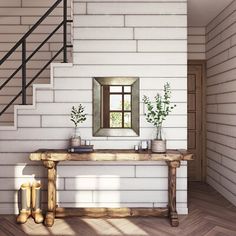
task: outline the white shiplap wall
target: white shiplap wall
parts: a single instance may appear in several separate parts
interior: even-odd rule
[[[1,59],[30,28],[55,2],[55,0],[44,0],[40,1],[26,0],[0,0],[0,57]],[[29,82],[32,78],[62,46],[63,37],[61,28],[32,58],[30,62],[27,63],[27,82]],[[62,20],[62,4],[60,4],[42,23],[27,40],[27,55],[30,55],[39,45],[56,27]],[[7,85],[0,93],[0,110],[2,110],[5,105],[9,103],[20,90],[21,82],[21,70]],[[7,61],[4,62],[0,67],[1,72],[0,75],[0,85],[20,66],[21,60],[21,45],[17,51],[12,54]],[[9,125],[13,123],[13,105],[0,118],[0,125]],[[38,83],[48,83],[50,74],[49,68],[43,72],[36,81]],[[30,87],[27,92],[27,103],[32,105],[32,88]],[[68,0],[68,18],[71,18],[70,5],[71,2]],[[70,26],[68,23],[68,41],[70,45]],[[79,13],[84,13],[83,3],[79,9]],[[14,104],[21,104],[21,99],[20,97]],[[57,59],[57,61],[62,61],[62,56],[61,54]],[[69,51],[68,58],[70,59],[71,55]]]
[[[163,89],[163,85],[167,80],[171,83],[173,91],[173,100],[177,105],[165,124],[168,141],[168,148],[186,148],[187,144],[187,34],[186,1],[161,2],[152,0],[147,3],[139,0],[105,1],[82,1],[74,0],[74,39],[73,58],[74,64],[57,64],[52,67],[52,77],[51,86],[35,86],[36,90],[34,94],[36,101],[33,107],[25,107],[21,106],[18,110],[18,130],[10,130],[0,131],[0,151],[1,174],[0,182],[9,181],[9,187],[5,186],[1,191],[0,208],[1,213],[13,213],[16,202],[14,196],[15,190],[26,177],[45,178],[45,172],[43,168],[28,160],[28,153],[39,148],[67,148],[68,140],[73,132],[73,124],[68,120],[71,106],[81,103],[86,106],[87,120],[81,127],[81,134],[84,139],[89,139],[98,148],[131,148],[141,140],[153,138],[154,130],[145,120],[143,103],[141,99],[144,94],[154,96],[158,90]],[[104,163],[95,164],[78,162],[74,163],[63,163],[58,167],[59,183],[59,190],[58,194],[60,205],[65,206],[163,206],[167,204],[167,168],[165,163]],[[134,76],[140,77],[140,108],[141,114],[140,129],[140,137],[92,137],[92,80],[93,76]],[[185,162],[182,167],[178,169],[177,204],[179,213],[187,213],[187,167]],[[79,14],[78,10],[81,3],[85,4],[86,14]]]
[[[207,156],[208,160],[207,179],[208,183],[218,190],[225,197],[236,206],[236,132],[236,62],[235,58],[236,54],[236,24],[235,20],[236,12],[236,1],[234,1],[208,25],[206,34],[207,38],[206,48],[207,50]]]
[[[204,60],[206,59],[205,44],[205,27],[194,27],[188,26],[188,60]]]

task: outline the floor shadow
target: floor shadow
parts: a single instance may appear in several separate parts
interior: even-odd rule
[[[129,236],[143,236],[160,235],[158,234],[154,234],[155,230],[147,223],[154,223],[157,219],[152,217],[138,218],[131,219],[123,218],[122,219],[118,218],[109,219],[103,218],[96,219],[77,217],[69,217],[71,218],[56,219],[54,225],[49,228],[43,225],[35,225],[31,218],[25,225],[19,225],[17,226],[21,232],[25,232],[21,235],[36,236],[36,235],[59,236],[122,236],[120,235]],[[140,225],[142,225],[142,229]]]
[[[167,218],[144,217],[130,218],[114,218],[110,219],[100,218],[94,219],[74,217],[72,218],[56,219],[53,227],[48,228],[41,224],[38,225],[34,223],[33,219],[29,219],[27,223],[23,225],[17,225],[15,222],[15,216],[0,216],[0,236],[6,236],[10,235],[25,236],[49,235],[56,236],[118,236],[122,235],[129,236],[179,236],[184,235],[189,236],[198,235],[196,236],[215,235],[236,235],[236,227],[235,223],[236,215],[236,207],[234,206],[221,195],[208,185],[201,183],[190,183],[189,188],[189,207],[190,211],[187,216],[179,216],[180,222],[179,227],[171,227]]]

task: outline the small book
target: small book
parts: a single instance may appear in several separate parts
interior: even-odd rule
[[[93,145],[82,145],[84,146],[70,147],[68,150],[68,152],[79,153],[86,153],[95,151],[93,149]]]
[[[80,149],[93,149],[93,145],[79,145],[81,146],[75,146],[69,148]]]

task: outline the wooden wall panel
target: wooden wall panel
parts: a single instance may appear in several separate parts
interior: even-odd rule
[[[0,130],[0,164],[3,171],[0,180],[5,181],[5,178],[16,179],[16,189],[26,177],[40,179],[45,177],[45,170],[28,160],[28,153],[40,148],[67,148],[69,139],[74,131],[73,125],[69,118],[71,107],[80,103],[85,106],[88,119],[80,127],[82,139],[88,139],[97,148],[116,148],[125,149],[132,148],[142,140],[148,140],[154,137],[155,129],[146,122],[144,114],[145,110],[141,97],[145,94],[152,97],[163,88],[164,83],[170,82],[173,90],[172,101],[178,104],[164,124],[167,137],[167,148],[187,148],[187,17],[186,13],[187,1],[167,1],[151,0],[143,5],[144,1],[137,0],[107,1],[96,1],[74,0],[74,16],[75,24],[73,30],[74,64],[58,64],[52,67],[53,84],[47,86],[43,85],[36,86],[36,91],[34,95],[34,105],[30,107],[20,107],[17,111],[18,130]],[[167,205],[166,190],[167,167],[165,163],[118,163],[96,163],[94,165],[79,162],[59,165],[58,172],[62,182],[58,196],[63,206],[93,206],[102,204],[106,206],[137,206],[142,207],[163,206]],[[96,76],[136,76],[140,78],[140,137],[92,137],[92,78]],[[187,166],[185,162],[177,173],[177,207],[179,213],[186,214],[188,210],[187,205]],[[0,212],[8,213],[17,212],[17,199],[12,198],[7,204],[3,202],[9,195],[9,189],[5,189],[4,200],[0,204]],[[49,23],[42,26],[36,34],[40,35],[47,33],[58,17],[56,13]],[[45,46],[44,51],[54,53],[58,46],[59,34],[56,42],[51,42]],[[35,9],[46,8],[50,1],[35,1]],[[28,13],[22,18],[24,23],[23,27],[29,28],[28,24],[33,16]],[[33,8],[31,0],[22,0],[23,8]],[[129,188],[131,179],[136,184],[135,192]],[[1,48],[10,47],[10,42],[0,42]],[[41,83],[49,77],[49,69],[40,80]],[[96,188],[86,189],[90,182],[97,184]],[[107,182],[111,183],[107,187],[108,195],[104,190],[104,186]],[[7,69],[0,73],[0,79],[5,76]],[[114,202],[109,204],[110,196],[115,196]],[[35,42],[32,37],[30,48],[32,50]],[[138,195],[141,197],[136,202],[134,197]],[[18,87],[17,83],[12,82],[11,86]],[[13,8],[14,17],[19,17]],[[153,187],[154,180],[159,183]],[[154,52],[148,43],[152,43]],[[90,199],[93,193],[96,199]],[[154,9],[154,5],[162,6]],[[100,195],[103,202],[98,201]],[[6,27],[1,30],[8,31]],[[33,76],[33,71],[28,75]],[[33,67],[37,67],[36,61]],[[117,185],[111,185],[116,181]],[[110,8],[111,4],[114,8]]]
[[[234,189],[236,189],[236,176],[235,178],[236,164],[235,154],[236,152],[236,120],[235,116],[236,98],[235,94],[236,86],[236,77],[235,79],[236,67],[234,49],[234,40],[236,35],[235,26],[235,19],[236,1],[234,1],[228,6],[206,27],[206,36],[207,40],[206,44],[207,68],[207,102],[208,106],[207,113],[207,147],[208,169],[207,181],[230,201],[236,205],[236,197]]]

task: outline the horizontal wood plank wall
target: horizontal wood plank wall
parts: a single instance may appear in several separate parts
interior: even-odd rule
[[[204,60],[206,59],[205,44],[205,27],[194,27],[188,26],[188,60]]]
[[[236,39],[236,23],[235,19],[236,7],[236,1],[234,1],[208,25],[206,34],[207,38],[207,42],[206,46],[207,52],[207,156],[208,160],[207,179],[208,183],[216,189],[230,201],[236,205],[236,160],[235,156],[236,152],[236,78]]]
[[[68,117],[72,106],[81,103],[85,105],[88,118],[80,127],[82,138],[91,140],[96,148],[116,148],[125,149],[132,148],[142,140],[154,138],[155,130],[145,120],[142,98],[144,94],[154,97],[157,91],[162,90],[165,82],[169,81],[173,90],[172,100],[178,105],[164,124],[169,148],[187,148],[187,24],[186,9],[187,1],[178,1],[164,2],[152,0],[147,2],[138,0],[106,1],[81,1],[74,0],[74,4],[73,57],[74,65],[68,65],[57,64],[53,68],[53,86],[48,88],[37,88],[35,96],[36,102],[34,109],[20,108],[17,115],[18,129],[13,131],[5,130],[0,131],[0,160],[2,171],[0,172],[3,189],[1,191],[0,212],[5,213],[17,211],[15,191],[26,178],[44,179],[46,175],[44,168],[28,160],[28,153],[39,148],[67,148],[68,140],[74,131],[73,126]],[[59,165],[58,170],[59,197],[60,206],[142,206],[147,207],[167,205],[167,168],[165,163],[109,163],[96,164],[76,162],[69,162]],[[140,137],[92,137],[92,80],[93,76],[135,76],[140,77]],[[187,163],[183,163],[182,167],[178,169],[177,206],[179,213],[187,213]],[[85,14],[79,14],[80,4],[86,4]],[[11,187],[4,185],[8,180]]]
[[[56,0],[44,0],[40,1],[26,0],[15,0],[11,1],[7,0],[1,0],[0,5],[0,57],[1,59],[30,28],[53,4]],[[27,64],[27,81],[29,82],[32,77],[39,71],[56,52],[61,48],[63,40],[62,27],[40,50]],[[27,40],[27,55],[30,55],[33,51],[56,27],[62,20],[62,3],[59,7],[52,12],[47,19],[42,22],[42,23]],[[2,110],[21,89],[21,70],[7,85],[0,93],[0,110]],[[16,52],[12,54],[9,59],[0,66],[0,85],[13,73],[15,69],[19,67],[21,62],[21,45]],[[0,125],[13,125],[13,105],[0,118]],[[38,80],[35,81],[38,83],[48,83],[50,74],[48,67],[47,70],[40,75]],[[32,105],[32,90],[31,87],[27,90],[27,103]],[[68,18],[71,18],[71,14],[70,9],[71,1],[68,0]],[[71,28],[68,23],[68,42],[71,42],[70,35]],[[58,63],[62,61],[62,53],[57,59]],[[21,98],[20,97],[14,104],[21,104]],[[84,13],[81,5],[79,13]],[[68,53],[69,60],[72,53]]]

